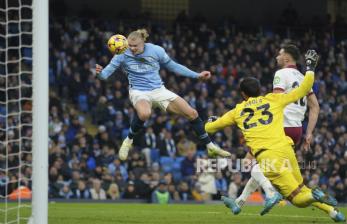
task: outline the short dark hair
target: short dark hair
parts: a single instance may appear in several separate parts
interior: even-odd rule
[[[289,54],[293,59],[296,63],[299,59],[300,55],[300,51],[296,45],[292,44],[286,44],[284,45],[283,45],[282,49],[283,49],[285,53]]]
[[[244,92],[248,97],[256,97],[260,95],[260,83],[258,79],[251,77],[247,77],[242,80],[240,84],[240,91]]]

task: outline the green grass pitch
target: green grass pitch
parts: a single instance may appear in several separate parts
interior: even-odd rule
[[[271,212],[264,216],[258,215],[263,206],[245,206],[240,214],[235,216],[223,204],[176,204],[164,205],[142,204],[106,203],[49,203],[49,224],[182,224],[215,224],[279,224],[305,224],[303,223],[317,224],[334,223],[325,213],[311,207],[303,209],[292,207],[294,206],[275,207]],[[347,213],[347,206],[339,209],[346,215]],[[18,211],[14,210],[8,215],[14,217]],[[22,216],[29,214],[29,210],[21,212]],[[3,223],[4,218],[3,213],[0,216],[0,223]],[[27,223],[23,221],[19,223]]]
[[[230,210],[223,205],[213,205],[205,204],[195,205],[179,204],[163,205],[141,204],[90,204],[58,203],[49,205],[49,224],[106,224],[117,223],[132,224],[178,224],[185,223],[210,224],[214,223],[221,224],[228,224],[237,223],[244,224],[277,223],[286,224],[293,223],[297,224],[306,223],[334,223],[326,214],[316,209],[309,208],[303,209],[296,208],[292,206],[276,207],[268,214],[260,217],[259,213],[262,207],[260,206],[246,206],[240,214],[236,216],[230,213]],[[346,215],[347,208],[341,208]]]

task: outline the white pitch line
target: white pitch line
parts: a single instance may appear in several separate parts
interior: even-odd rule
[[[281,217],[290,218],[317,218],[330,219],[330,217],[316,216],[312,216],[296,215],[288,215],[272,214],[266,214],[265,216]],[[240,215],[247,216],[260,216],[260,214],[254,213],[240,213]]]
[[[293,218],[304,218],[317,219],[315,218],[324,219],[331,219],[330,217],[318,216],[314,216],[296,215],[290,215],[272,214],[267,214],[263,216],[265,217],[269,216],[274,217]],[[186,212],[182,211],[184,212],[180,212],[178,213],[192,214],[190,213],[211,214],[222,214],[226,212],[209,211],[205,212],[196,211]],[[260,214],[258,213],[243,213],[243,212],[238,215],[239,216],[259,216],[260,218]]]

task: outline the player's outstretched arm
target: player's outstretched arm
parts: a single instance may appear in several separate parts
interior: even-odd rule
[[[205,129],[207,133],[211,133],[211,134],[223,129],[228,126],[235,124],[235,109],[232,110],[224,114],[222,117],[218,118],[214,116],[210,117],[205,125]]]
[[[103,67],[101,65],[97,64],[96,63],[95,68],[96,75],[99,75],[103,69]]]
[[[207,80],[211,77],[211,73],[208,71],[202,71],[201,73],[197,73],[180,64],[177,63],[172,60],[166,64],[165,67],[169,70],[177,74],[181,74],[180,75],[192,78],[197,78],[201,80]]]
[[[282,97],[282,101],[284,105],[289,105],[287,104],[292,103],[307,95],[311,89],[313,85],[314,81],[314,71],[317,65],[319,57],[315,50],[308,50],[306,54],[305,53],[306,70],[305,77],[303,81],[298,88],[297,88],[293,90],[287,94],[283,94]]]
[[[191,78],[197,78],[199,77],[199,73],[197,73],[178,63],[177,63],[171,59],[170,61],[165,64],[162,65],[170,71],[177,74]]]
[[[198,78],[199,79],[204,81],[210,79],[211,75],[211,72],[209,71],[201,71],[203,72],[199,73]]]
[[[97,64],[96,65],[96,69],[95,69],[97,77],[103,80],[105,80],[110,76],[114,73],[113,72],[118,68],[111,63],[109,64],[104,68],[101,66]]]
[[[211,77],[211,73],[208,71],[203,71],[200,73],[195,72],[191,70],[185,66],[178,63],[174,61],[170,58],[162,47],[158,46],[155,48],[159,58],[159,63],[170,71],[177,74],[191,78],[197,78],[201,80],[206,80],[210,78]]]
[[[123,55],[115,55],[107,66],[104,69],[101,65],[97,64],[96,65],[95,70],[97,77],[103,80],[105,80],[114,73],[115,70],[117,70],[123,61],[124,59]]]

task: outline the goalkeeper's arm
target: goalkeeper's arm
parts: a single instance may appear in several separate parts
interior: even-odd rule
[[[287,94],[283,94],[283,98],[282,101],[284,105],[286,105],[290,103],[292,103],[305,96],[308,94],[312,87],[314,82],[314,71],[317,65],[319,57],[315,50],[309,50],[308,51],[305,55],[306,66],[306,70],[305,77],[303,81],[298,88],[295,89]]]
[[[211,134],[216,132],[228,126],[235,124],[235,109],[232,110],[224,114],[222,117],[218,118],[215,121],[215,118],[209,119],[209,120],[205,125],[205,129],[207,133]]]

